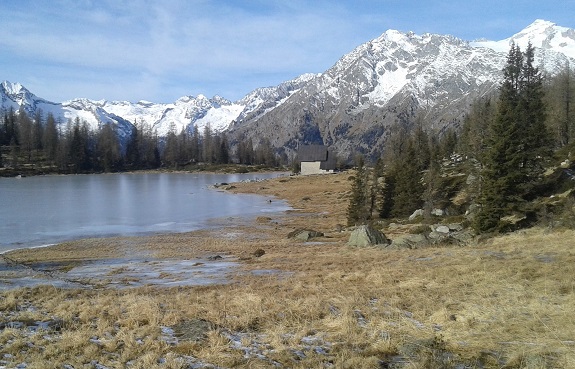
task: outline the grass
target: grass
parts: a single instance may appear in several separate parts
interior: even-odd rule
[[[432,247],[414,250],[384,250],[377,248],[353,248],[346,245],[348,230],[339,231],[346,220],[348,174],[284,178],[255,183],[238,183],[233,191],[274,195],[290,202],[295,211],[217,230],[145,237],[84,240],[41,249],[10,252],[10,257],[30,265],[43,262],[76,262],[86,259],[121,257],[128,252],[154,258],[192,258],[218,254],[236,256],[243,265],[230,284],[198,287],[113,289],[61,289],[50,287],[27,288],[0,292],[0,322],[28,322],[59,320],[57,327],[38,330],[6,327],[0,331],[0,351],[11,355],[8,368],[24,361],[32,368],[86,367],[96,362],[111,368],[185,368],[190,359],[230,368],[269,368],[275,362],[290,368],[311,368],[331,365],[336,368],[377,368],[394,365],[409,368],[455,368],[459,364],[479,368],[575,368],[575,320],[572,311],[575,306],[575,231],[533,229],[462,246]],[[174,345],[163,339],[162,327],[179,327],[198,318],[212,323],[213,328],[200,343],[183,340]],[[287,239],[287,234],[297,228],[313,228],[326,236],[307,243]],[[397,227],[384,230],[391,239],[406,229]],[[234,347],[229,334],[241,334],[240,349]],[[255,270],[274,270],[286,273],[254,275]],[[260,258],[252,255],[257,248],[266,251]]]

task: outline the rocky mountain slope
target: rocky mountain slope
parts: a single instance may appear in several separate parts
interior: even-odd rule
[[[102,124],[114,123],[122,136],[129,135],[134,123],[145,123],[163,137],[170,131],[192,130],[196,126],[201,132],[207,124],[215,131],[228,131],[232,144],[244,139],[252,139],[256,147],[263,138],[269,139],[274,147],[292,158],[299,144],[320,143],[332,146],[340,157],[348,158],[358,151],[368,155],[381,153],[395,124],[411,125],[420,120],[439,135],[446,127],[457,126],[475,98],[492,93],[498,86],[510,43],[515,41],[523,50],[530,41],[536,48],[537,63],[549,73],[555,73],[570,62],[575,63],[575,30],[559,26],[547,21],[537,20],[519,33],[501,41],[466,41],[447,35],[406,33],[390,30],[345,55],[323,74],[306,74],[277,86],[256,89],[234,103],[216,95],[210,99],[204,96],[185,96],[170,104],[160,104],[142,101],[136,102],[77,99],[61,103],[50,102],[36,96],[17,83],[3,82],[0,87],[1,107],[6,108],[23,109],[31,114],[39,108],[46,114],[50,112],[63,123],[78,118],[85,120],[94,128]]]
[[[291,95],[289,99],[263,116],[241,122],[231,127],[232,137],[256,139],[267,136],[275,147],[283,148],[290,157],[299,144],[321,143],[333,146],[340,156],[350,158],[357,150],[368,155],[382,152],[394,124],[410,125],[420,120],[431,130],[440,133],[446,128],[459,124],[473,100],[496,90],[500,81],[510,43],[514,42],[524,49],[529,41],[536,47],[536,62],[549,73],[556,73],[575,57],[575,31],[539,20],[511,38],[497,42],[480,41],[471,43],[448,35],[402,33],[392,30],[373,40],[362,45],[343,57],[331,68]]]

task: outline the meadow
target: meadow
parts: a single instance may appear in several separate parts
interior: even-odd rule
[[[281,214],[264,214],[248,224],[230,219],[219,219],[217,228],[189,233],[74,241],[47,248],[12,251],[7,256],[15,263],[37,272],[49,264],[59,276],[87,260],[102,260],[131,255],[143,255],[151,261],[225,257],[239,263],[226,277],[228,282],[210,285],[169,287],[154,285],[124,289],[88,280],[75,288],[60,288],[49,285],[0,291],[0,368],[75,368],[481,368],[575,368],[575,250],[575,232],[571,230],[536,228],[489,238],[479,238],[466,245],[445,244],[417,249],[392,249],[384,247],[348,247],[350,229],[345,226],[350,187],[349,172],[331,175],[282,177],[259,182],[230,184],[227,192],[268,194],[288,201],[294,210]],[[422,226],[400,221],[393,225],[384,224],[383,232],[391,239]],[[307,242],[287,238],[288,233],[301,227],[325,233]]]

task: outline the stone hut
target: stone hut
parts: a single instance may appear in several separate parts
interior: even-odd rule
[[[323,145],[305,145],[299,147],[298,156],[301,166],[301,175],[318,174],[333,173],[336,167],[336,158],[334,153],[327,147]]]

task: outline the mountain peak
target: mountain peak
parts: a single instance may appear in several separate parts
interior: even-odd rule
[[[575,30],[557,25],[553,22],[541,19],[537,19],[525,28],[511,37],[498,41],[490,41],[484,40],[472,42],[472,46],[487,47],[499,52],[507,52],[512,42],[524,50],[527,46],[529,42],[534,47],[546,50],[551,50],[562,53],[571,58],[575,58]]]
[[[22,92],[22,90],[27,91],[20,83],[13,83],[6,80],[4,80],[1,84],[1,86],[4,92],[8,95],[16,95]]]

